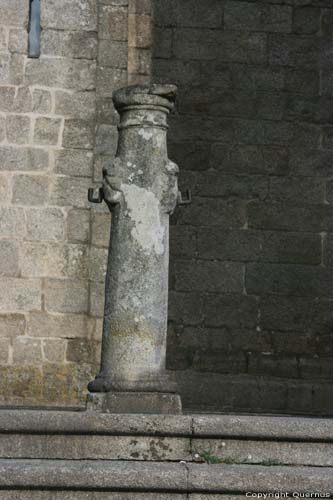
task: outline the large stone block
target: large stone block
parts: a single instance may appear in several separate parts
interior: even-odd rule
[[[52,240],[56,241],[63,240],[64,236],[64,215],[62,211],[56,208],[47,208],[27,210],[27,240]]]
[[[51,267],[52,273],[55,272],[54,266],[54,262],[49,262],[48,250],[48,246],[46,243],[34,242],[23,242],[21,246],[21,250],[20,252],[22,265],[22,276],[30,278],[33,277],[43,277],[49,275],[49,266]]]
[[[289,167],[289,152],[286,147],[272,146],[245,145],[236,147],[227,152],[225,147],[218,144],[214,144],[211,151],[210,162],[211,167],[216,168],[226,173],[243,174],[249,174],[254,175],[259,174],[282,175],[288,173]]]
[[[172,28],[159,28],[155,27],[154,30],[155,41],[153,45],[153,54],[155,58],[161,58],[166,59],[171,58],[172,54],[173,32]]]
[[[65,363],[65,358],[67,343],[67,341],[62,339],[55,339],[43,339],[41,344],[42,346],[43,360],[52,363],[58,363],[60,364]]]
[[[169,293],[169,310],[168,317],[169,321],[173,322],[177,324],[193,325],[197,325],[203,321],[203,298],[201,294],[197,293],[185,293],[173,291],[171,290]]]
[[[269,262],[317,264],[321,264],[321,240],[320,235],[306,234],[302,233],[264,232],[244,230],[240,231],[227,231],[220,232],[212,231],[212,228],[203,228],[198,235],[198,252],[201,258],[237,261],[252,261]]]
[[[15,96],[15,87],[0,86],[0,111],[2,112],[11,111],[13,107]]]
[[[73,209],[68,212],[67,221],[67,237],[69,242],[75,242],[88,243],[90,238],[90,211],[86,210],[78,209]]]
[[[41,284],[40,280],[33,280],[14,278],[13,279],[7,278],[2,278],[0,281],[1,286],[6,290],[6,293],[1,295],[0,300],[0,310],[3,311],[10,312],[36,310],[41,310]]]
[[[99,42],[98,53],[99,61],[102,66],[106,66],[118,68],[123,69],[127,69],[127,59],[128,49],[127,42],[121,41],[116,41],[104,39]]]
[[[46,310],[50,312],[71,313],[86,313],[88,309],[88,284],[84,281],[80,280],[50,279],[45,281],[44,293],[45,297],[45,304]]]
[[[235,328],[255,328],[258,320],[258,304],[256,298],[247,296],[237,295],[225,295],[219,294],[206,296],[204,303],[204,308],[205,324],[209,327],[221,327],[223,326]]]
[[[151,61],[151,51],[148,49],[137,49],[133,47],[129,49],[128,60],[128,70],[130,74],[137,74],[142,76],[146,75],[150,75],[152,62]]]
[[[8,364],[9,360],[9,352],[11,345],[10,339],[8,338],[0,338],[0,364],[4,365]]]
[[[172,256],[172,258],[178,258],[183,259],[196,257],[197,253],[197,229],[192,227],[187,227],[175,225],[172,225],[170,229],[170,253]]]
[[[121,5],[122,3],[129,6],[129,13],[134,14],[150,14],[152,11],[152,7],[151,0],[139,0],[131,1],[126,3],[126,0],[116,0],[116,2],[113,2],[113,0],[107,0],[106,4],[108,1],[112,3]]]
[[[22,29],[17,28],[13,29],[10,29],[9,32],[8,48],[10,52],[20,53],[23,54],[27,54],[28,46],[28,33],[26,29]]]
[[[248,293],[253,294],[269,294],[320,297],[332,297],[333,283],[333,273],[321,267],[298,265],[266,264],[258,264],[255,263],[246,265],[246,281],[245,286]]]
[[[30,130],[30,118],[26,116],[22,115],[9,115],[6,119],[6,133],[7,139],[9,143],[20,144],[25,144],[29,142]],[[0,127],[1,130],[1,124]]]
[[[97,246],[101,246],[107,248],[109,244],[111,227],[111,218],[110,213],[100,213],[93,211],[92,214],[92,243]]]
[[[29,59],[26,65],[25,72],[26,81],[28,85],[37,85],[49,87],[56,87],[74,90],[93,90],[95,86],[96,63],[88,60],[75,60],[60,58],[45,58],[41,59]]]
[[[24,210],[20,208],[4,208],[0,207],[0,232],[2,237],[6,237],[18,239],[23,239],[26,233],[26,226],[25,221]]]
[[[28,113],[32,111],[33,110],[32,105],[32,97],[30,88],[26,86],[21,86],[17,88],[16,92],[15,97],[11,111],[17,113]]]
[[[76,278],[84,278],[88,276],[88,249],[86,245],[68,244],[64,245],[60,244],[50,244],[31,242],[25,242],[22,247],[22,255],[23,259],[22,266],[22,275],[29,277],[53,277],[58,278],[69,277]]]
[[[261,308],[261,324],[264,329],[275,329],[284,332],[286,331],[299,332],[307,334],[318,334],[323,335],[329,332],[329,326],[332,322],[333,316],[332,312],[326,300],[319,300],[315,298],[293,297],[286,297],[266,296],[261,299],[260,310]],[[313,345],[316,345],[316,339],[312,339]],[[295,346],[297,343],[296,336],[295,338]]]
[[[234,119],[234,134],[240,144],[281,145],[281,146],[290,145],[296,147],[313,147],[315,148],[319,146],[320,132],[319,126],[305,123],[294,123],[286,121],[262,120],[256,120]]]
[[[72,177],[87,177],[91,178],[92,173],[93,161],[93,153],[85,150],[71,149],[62,149],[54,152],[55,165],[54,169],[55,173]]]
[[[333,12],[329,10],[327,10],[322,12],[321,22],[322,32],[325,35],[329,37],[332,36],[333,32],[332,21],[333,23]],[[317,19],[318,13],[319,12],[315,12],[316,16],[315,15],[315,20]],[[312,9],[310,10],[316,11],[321,10],[317,9]],[[308,23],[310,23],[310,20],[308,20]]]
[[[112,97],[113,91],[119,88],[127,85],[127,71],[123,69],[117,69],[105,67],[99,67],[97,73],[97,80],[96,87],[98,95],[103,98]]]
[[[279,377],[296,378],[298,377],[298,365],[297,358],[294,356],[283,355],[285,356],[262,353],[250,353],[248,356],[249,363],[248,366],[248,370],[249,374],[256,375],[267,376],[274,376],[278,371]]]
[[[46,176],[32,175],[23,175],[19,176],[15,176],[13,182],[13,186],[12,203],[22,205],[34,206],[35,205],[44,205],[48,198],[48,185],[49,181]]]
[[[14,25],[21,26],[27,28],[28,23],[29,9],[29,5],[26,1],[22,0],[3,0],[1,4],[1,17],[5,22],[5,24],[10,25]]]
[[[126,6],[108,5],[101,5],[101,8],[99,10],[99,39],[109,39],[117,41],[127,41],[128,35],[128,10]]]
[[[267,5],[259,3],[244,3],[236,1],[227,1],[225,5],[224,24],[227,29],[233,30],[256,31],[290,33],[292,26],[292,8],[287,6],[279,5]]]
[[[98,317],[103,317],[104,312],[105,288],[105,284],[98,282],[92,282],[90,286],[90,303],[89,312],[91,316]]]
[[[0,337],[14,337],[24,335],[25,331],[26,323],[25,316],[22,314],[18,314],[15,313],[11,314],[0,314]]]
[[[92,281],[96,281],[105,282],[106,268],[107,264],[108,250],[103,248],[98,248],[93,246],[90,247],[89,270],[89,276]]]
[[[42,389],[43,399],[44,402],[52,402],[56,401],[60,405],[84,404],[87,390],[86,387],[88,382],[92,376],[92,371],[91,366],[83,364],[78,365],[73,363],[64,364],[54,363],[44,363],[43,368],[43,385]]]
[[[235,89],[242,89],[247,91],[254,90],[270,91],[279,90],[283,90],[285,83],[285,76],[284,69],[280,67],[268,66],[270,67],[256,65],[236,64],[231,64],[230,69],[233,85]]]
[[[90,181],[88,178],[64,177],[59,177],[56,177],[51,188],[50,203],[57,206],[66,206],[82,208],[90,208],[87,196],[88,189],[90,186]]]
[[[41,117],[36,119],[35,123],[34,132],[34,143],[44,145],[56,145],[59,143],[60,127],[61,129],[62,120],[58,118]]]
[[[224,350],[220,351],[216,350],[207,352],[206,350],[196,352],[192,366],[194,370],[201,373],[204,372],[212,372],[217,374],[221,373],[230,374],[241,374],[247,372],[247,359],[245,354],[240,352],[238,353],[226,353]]]
[[[43,28],[51,28],[63,30],[73,30],[96,31],[97,23],[96,2],[93,0],[62,0],[61,7],[56,0],[42,0],[42,14],[41,23]]]
[[[202,77],[200,61],[191,61],[177,60],[173,59],[171,60],[158,58],[154,58],[153,65],[153,72],[155,80],[159,83],[163,83],[165,80],[165,75],[168,74],[168,79],[178,85],[185,85],[190,84],[194,81],[199,81]],[[220,78],[215,78],[221,85],[226,79],[225,74]]]
[[[236,62],[250,64],[257,64],[266,63],[267,57],[267,36],[263,33],[251,33],[227,31],[220,33],[217,39],[217,44],[214,51],[219,61],[228,62]]]
[[[97,343],[94,341],[79,338],[68,341],[66,352],[66,361],[82,364],[80,363],[87,363],[94,364],[98,362],[96,354],[97,350]]]
[[[1,50],[0,53],[0,84],[3,85],[7,85],[12,83],[10,76],[10,62],[11,60],[10,55],[7,51]]]
[[[178,162],[181,166],[182,170],[188,170],[193,171],[202,170],[206,170],[209,168],[209,164],[206,159],[209,157],[211,146],[208,144],[200,142],[195,144],[186,142],[182,143],[175,142],[169,145],[169,156]],[[223,146],[221,146],[219,158],[221,159],[223,158],[222,153]],[[228,150],[225,147],[223,151]],[[227,153],[223,156],[226,157]]]
[[[269,60],[270,64],[289,66],[300,66],[306,68],[316,67],[318,63],[320,54],[320,40],[317,36],[303,35],[305,36],[297,35],[283,35],[273,34],[270,38]]]
[[[118,136],[118,132],[117,128],[113,125],[99,125],[97,130],[96,139],[96,148],[95,150],[97,155],[109,155],[110,160],[115,156],[117,148]]]
[[[241,263],[231,262],[211,262],[198,260],[190,262],[175,262],[175,289],[178,291],[199,291],[231,293],[241,293],[243,288],[243,267]]]
[[[289,93],[296,93],[312,95],[318,96],[319,92],[319,73],[317,70],[313,70],[297,69],[290,68],[286,70],[285,77],[285,90]]]
[[[320,20],[321,12],[319,8],[305,8],[299,7],[294,10],[293,25],[293,32],[300,34],[313,34],[318,32],[320,28]],[[325,21],[328,17],[324,18],[322,22],[324,23],[324,31],[326,35],[329,28]]]
[[[325,185],[323,180],[317,178],[297,177],[294,178],[290,177],[271,177],[270,180],[269,199],[273,202],[294,205],[321,204],[325,202]]]
[[[78,119],[66,119],[63,132],[63,146],[66,148],[88,149],[92,149],[94,145],[95,125],[91,121]]]
[[[174,35],[173,52],[177,59],[190,60],[215,60],[217,53],[217,47],[220,46],[220,41],[218,38],[218,32],[214,30],[204,29],[199,30],[199,29],[182,28],[175,31]],[[227,52],[226,48],[225,52]]]
[[[19,260],[19,250],[17,242],[8,240],[0,240],[0,276],[9,276],[13,277],[18,276],[20,271]]]
[[[83,59],[95,59],[97,56],[97,35],[95,32],[77,31],[69,32],[67,31],[49,30],[50,29],[42,31],[41,44],[41,50],[44,55]]]
[[[226,228],[230,229],[243,227],[245,223],[245,208],[242,203],[234,200],[228,201],[221,199],[197,198],[192,200],[192,204],[183,211],[179,211],[174,216],[174,221],[178,221],[182,225],[189,224],[195,226],[219,226],[219,228]]]
[[[295,231],[295,227],[300,231],[311,231],[313,232],[324,231],[332,227],[332,220],[333,214],[330,206],[322,206],[322,207],[313,205],[311,208],[307,207],[287,206],[284,204],[272,204],[256,202],[250,202],[247,209],[248,215],[248,223],[250,228],[259,229],[276,230]]]
[[[26,336],[21,337],[16,337],[13,342],[13,359],[14,363],[19,364],[28,364],[32,365],[41,363],[43,358],[42,354],[41,343],[40,339],[34,338],[30,338]]]
[[[240,176],[236,175],[226,175],[223,173],[216,172],[212,173],[208,172],[197,172],[195,173],[187,173],[184,182],[186,186],[190,187],[194,196],[205,197],[215,197],[225,199],[231,198],[248,199],[254,199],[258,198],[264,200],[268,194],[268,181],[266,177],[260,176],[248,176],[244,175]],[[182,187],[182,182],[179,183]]]
[[[49,114],[51,111],[52,102],[51,99],[52,99],[51,94],[49,91],[41,89],[34,89],[33,93],[33,97],[32,110],[37,113],[44,114]]]
[[[149,49],[152,44],[152,19],[150,15],[140,15],[128,14],[128,46],[133,47]]]
[[[223,4],[218,0],[207,0],[203,2],[199,0],[189,0],[185,2],[180,2],[176,0],[172,0],[171,5],[165,5],[163,9],[168,9],[172,11],[174,24],[178,26],[191,27],[198,27],[217,28],[222,27],[223,11]],[[159,20],[157,15],[157,17],[157,23]]]
[[[89,321],[86,316],[78,314],[51,314],[43,312],[30,312],[27,318],[27,333],[30,337],[34,336],[39,337],[70,338],[76,338],[80,337],[87,338],[90,334]],[[19,318],[15,318],[11,332],[21,331],[15,326],[18,321],[23,321]]]
[[[322,151],[310,149],[292,149],[290,153],[290,168],[292,176],[301,176],[326,177],[330,175],[332,160],[333,162],[333,153],[328,151]]]
[[[1,367],[0,370],[1,375],[0,378],[0,385],[2,397],[3,400],[8,403],[18,402],[39,401],[41,400],[42,376],[40,368],[32,365],[27,365],[23,366],[17,365],[15,366]]]
[[[38,148],[18,148],[7,146],[0,146],[0,170],[7,171],[26,171],[47,170],[49,161],[48,152]]]

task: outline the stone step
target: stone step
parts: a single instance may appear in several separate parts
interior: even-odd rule
[[[272,417],[194,416],[115,415],[89,412],[25,411],[6,410],[0,412],[0,459],[20,459],[27,458],[36,459],[93,460],[176,461],[236,464],[333,466],[333,420],[323,419]]]
[[[316,442],[312,443],[263,441],[221,439],[194,439],[183,437],[176,437],[87,435],[44,435],[22,434],[0,434],[0,458],[64,459],[71,460],[83,460],[87,459],[102,460],[174,461],[200,462],[243,463],[269,465],[294,465],[333,466],[333,444]]]
[[[333,419],[327,418],[291,417],[286,416],[238,415],[169,415],[113,414],[83,411],[71,411],[6,409],[0,411],[0,433],[59,434],[145,435],[164,436],[191,436],[197,438],[210,437],[261,440],[298,441],[311,442],[315,441],[328,442],[333,442]]]
[[[235,464],[281,465],[333,466],[333,421],[328,419],[292,418],[287,417],[225,416],[117,415],[88,412],[72,412],[7,410],[0,412],[0,459],[37,459],[159,461],[174,462],[178,461]]]
[[[80,500],[90,491],[117,492],[183,493],[230,494],[243,495],[248,492],[287,492],[291,495],[295,492],[317,492],[328,497],[333,495],[333,478],[332,469],[324,467],[313,467],[269,466],[252,465],[198,464],[120,461],[105,461],[29,460],[2,460],[0,462],[0,479],[1,499],[5,498],[2,491],[18,490],[22,492],[32,490],[53,490],[63,492],[63,496],[58,497],[62,500],[66,498],[73,500],[76,496],[68,496],[68,490],[81,492]],[[30,491],[30,499],[36,499],[34,492]],[[19,493],[14,500],[21,500]]]

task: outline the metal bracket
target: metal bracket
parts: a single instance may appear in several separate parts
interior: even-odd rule
[[[183,198],[181,191],[178,191],[177,204],[178,206],[188,205],[192,203],[192,194],[190,189],[187,189],[186,192],[186,198]]]
[[[104,196],[103,188],[101,187],[99,188],[89,188],[88,191],[88,198],[89,202],[96,203],[102,203]]]

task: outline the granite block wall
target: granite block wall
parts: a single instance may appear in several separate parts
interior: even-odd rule
[[[113,90],[129,83],[144,82],[150,79],[151,11],[151,0],[41,0],[41,54],[39,58],[28,58],[29,0],[0,0],[0,381],[0,404],[82,405],[85,401],[87,384],[98,371],[104,296],[104,280],[111,219],[108,210],[102,206],[91,206],[87,199],[87,188],[100,181],[103,166],[113,160],[117,144],[117,118],[111,98]]]
[[[192,189],[193,203],[175,212],[171,231],[171,262],[168,365],[181,385],[185,404],[194,409],[327,414],[333,414],[333,278],[332,265],[333,87],[333,4],[330,0],[155,0],[153,78],[160,82],[175,82],[180,86],[177,112],[171,119],[169,145],[170,157],[180,165],[180,186]]]

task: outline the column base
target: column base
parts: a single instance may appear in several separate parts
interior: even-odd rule
[[[182,414],[182,405],[180,395],[172,393],[152,392],[106,392],[102,393],[88,393],[86,407],[88,411],[96,411],[104,413],[125,413],[148,414]]]

